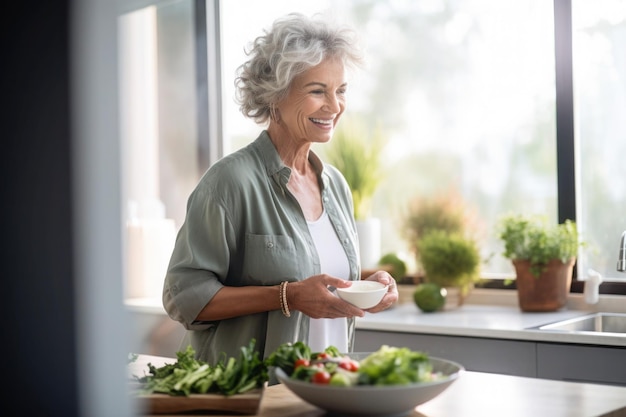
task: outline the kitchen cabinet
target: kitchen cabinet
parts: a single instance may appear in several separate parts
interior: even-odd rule
[[[401,347],[408,347],[413,350],[426,351],[429,355],[454,361],[462,365],[467,370],[530,377],[537,377],[536,366],[536,344],[533,342],[467,337],[391,332],[365,330],[357,329],[354,351],[367,352],[378,350],[382,344]]]
[[[618,347],[583,346],[545,343],[537,343],[537,369],[538,377],[543,378],[570,381],[614,384],[626,386],[626,349]]]
[[[518,376],[533,377],[548,379],[621,385],[626,386],[626,350],[622,347],[589,346],[558,343],[547,343],[472,337],[448,336],[414,333],[391,332],[357,329],[355,345],[355,351],[367,352],[376,350],[383,344],[394,346],[403,346],[427,352],[431,355],[451,360],[457,362],[470,371],[487,372]]]

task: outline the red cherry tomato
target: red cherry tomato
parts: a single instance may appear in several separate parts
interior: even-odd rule
[[[351,372],[355,372],[358,371],[359,367],[359,363],[356,361],[350,358],[345,358],[339,363],[339,367]]]
[[[301,366],[305,366],[305,367],[310,365],[310,361],[307,359],[297,359],[294,364],[294,370]]]
[[[331,356],[327,353],[325,352],[321,352],[316,355],[316,359],[327,359]]]
[[[326,371],[320,371],[315,373],[312,377],[311,383],[312,382],[317,384],[321,384],[325,385],[329,384],[331,377],[330,373]]]

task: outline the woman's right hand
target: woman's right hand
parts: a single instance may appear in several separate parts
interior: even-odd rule
[[[302,281],[294,282],[290,282],[287,286],[287,301],[290,310],[297,310],[313,318],[363,317],[364,311],[341,299],[332,292],[332,287],[337,288],[343,288],[351,286],[351,282],[343,279],[333,277],[325,274],[310,277]]]

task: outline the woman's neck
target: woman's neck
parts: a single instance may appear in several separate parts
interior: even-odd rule
[[[309,141],[295,139],[277,125],[271,125],[267,130],[270,138],[276,148],[279,155],[284,164],[302,176],[307,176],[311,174],[315,175],[312,167],[309,161],[309,155],[311,144]]]

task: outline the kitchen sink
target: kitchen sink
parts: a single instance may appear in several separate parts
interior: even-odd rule
[[[535,329],[543,330],[564,332],[577,333],[599,333],[626,336],[626,314],[616,313],[604,313],[598,312],[570,319],[563,320],[556,322],[539,326]]]

